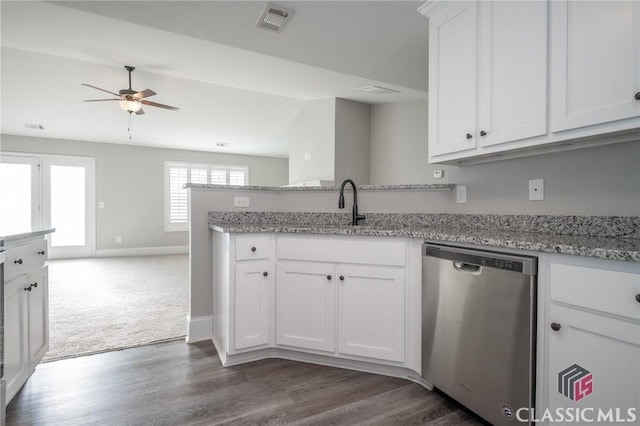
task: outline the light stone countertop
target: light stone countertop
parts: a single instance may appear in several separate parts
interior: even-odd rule
[[[23,240],[40,236],[48,234],[55,232],[55,228],[42,228],[44,229],[34,230],[27,232],[15,234],[10,235],[0,236],[0,241],[3,241],[5,245],[15,243]]]
[[[443,242],[462,243],[501,248],[518,249],[536,252],[574,255],[624,261],[640,262],[640,238],[636,232],[637,218],[614,221],[618,228],[602,226],[602,221],[595,220],[594,228],[598,226],[608,231],[610,235],[572,235],[555,232],[541,232],[512,228],[471,227],[457,226],[447,223],[436,223],[427,225],[415,223],[384,222],[354,226],[329,221],[325,224],[321,223],[293,223],[289,224],[276,221],[261,221],[253,223],[246,221],[251,217],[242,217],[232,221],[233,216],[225,214],[216,217],[217,212],[210,213],[209,228],[217,232],[232,233],[274,233],[334,235],[372,236],[414,238]],[[486,215],[473,215],[486,220]],[[580,217],[571,217],[580,222]],[[633,232],[626,235],[631,227]],[[552,217],[555,221],[559,217]]]

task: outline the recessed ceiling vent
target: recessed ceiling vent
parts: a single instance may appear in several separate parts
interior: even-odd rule
[[[40,124],[32,123],[23,123],[23,124],[27,129],[40,130],[44,130],[44,126]]]
[[[281,7],[271,4],[267,4],[267,6],[261,15],[256,25],[257,27],[275,32],[281,32],[284,27],[293,15],[294,11],[285,9]]]
[[[373,94],[386,94],[401,93],[400,91],[383,87],[379,86],[371,85],[373,86],[369,86],[358,88],[357,90]]]

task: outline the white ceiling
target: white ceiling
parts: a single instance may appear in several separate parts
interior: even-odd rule
[[[2,1],[2,128],[2,133],[46,137],[283,157],[288,156],[286,130],[307,100],[338,97],[370,103],[426,100],[427,45],[428,23],[416,10],[419,1],[321,1],[276,2],[296,12],[281,34],[258,29],[254,26],[267,2],[246,1],[98,1],[46,2]],[[83,99],[109,98],[107,94],[79,85],[87,83],[115,92],[128,86],[124,64],[135,66],[133,89],[151,88],[159,94],[150,100],[180,107],[179,113],[146,106],[146,115],[132,117],[133,139],[127,139],[127,113],[119,109],[116,102],[82,103]],[[369,85],[379,85],[399,90],[400,94],[370,95],[355,89]],[[23,123],[39,123],[46,128],[42,131],[26,129]],[[217,141],[231,143],[228,148],[216,148]]]

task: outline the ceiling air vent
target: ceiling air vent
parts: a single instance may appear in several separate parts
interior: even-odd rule
[[[256,25],[259,28],[261,28],[276,32],[281,32],[283,28],[290,19],[294,12],[292,10],[288,10],[272,4],[267,4],[267,6],[261,15]]]
[[[369,86],[358,88],[357,90],[369,93],[376,94],[386,94],[401,93],[400,91],[383,87],[379,86],[371,85],[373,86]]]

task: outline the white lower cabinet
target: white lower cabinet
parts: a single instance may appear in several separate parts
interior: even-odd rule
[[[335,265],[321,262],[309,262],[279,261],[277,265],[276,290],[276,344],[281,345],[329,352],[333,353],[335,348],[335,298],[336,292],[335,279]]]
[[[407,242],[402,239],[357,237],[282,236],[270,234],[238,235],[215,232],[213,236],[214,258],[214,291],[213,340],[224,365],[272,355],[275,350],[329,356],[351,362],[363,361],[398,366],[406,365],[407,301]]]
[[[548,309],[540,325],[539,340],[545,346],[542,362],[543,370],[538,380],[543,387],[542,399],[537,411],[538,418],[542,418],[545,412],[550,413],[542,424],[552,424],[551,417],[557,422],[560,414],[582,416],[576,421],[580,424],[588,423],[601,416],[602,424],[613,424],[622,420],[635,424],[640,418],[640,336],[640,266],[632,263],[557,256],[548,263],[546,304]]]
[[[7,385],[7,404],[20,389],[48,350],[49,336],[48,307],[48,270],[46,265],[26,274],[21,275],[5,284],[5,332],[4,336],[5,360],[5,378]]]
[[[405,361],[405,268],[380,267],[367,265],[338,265],[338,353],[401,362]]]
[[[235,271],[235,284],[234,288],[235,298],[235,310],[234,314],[235,326],[235,349],[242,349],[262,345],[267,345],[269,341],[269,328],[271,311],[270,306],[270,290],[272,277],[270,261],[265,260],[240,263],[236,264]]]

